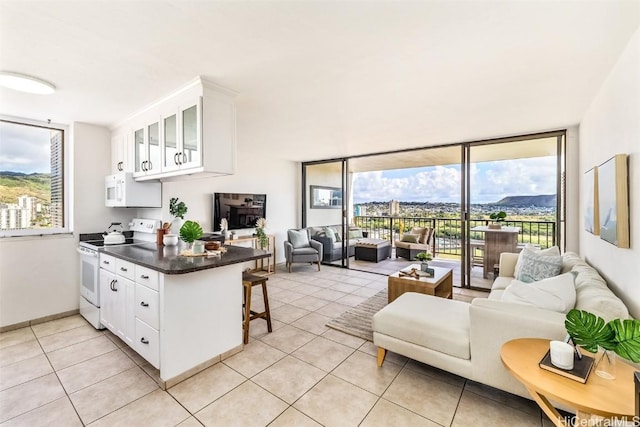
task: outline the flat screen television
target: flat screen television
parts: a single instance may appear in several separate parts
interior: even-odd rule
[[[266,194],[234,193],[213,193],[213,231],[220,231],[220,225],[221,219],[226,218],[228,223],[228,229],[231,230],[254,228],[257,219],[261,217],[266,219]]]

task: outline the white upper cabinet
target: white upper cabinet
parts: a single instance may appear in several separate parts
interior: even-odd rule
[[[133,158],[123,162],[123,167],[128,166],[138,180],[155,179],[168,179],[185,175],[206,176],[226,175],[235,173],[236,153],[236,127],[235,92],[198,78],[184,88],[154,104],[131,118],[117,129],[128,128],[129,152]],[[118,160],[114,151],[112,162]],[[115,151],[116,145],[114,141],[113,146]]]
[[[202,97],[198,96],[190,101],[166,111],[163,115],[163,150],[162,173],[199,168],[203,166],[202,157]]]
[[[117,129],[112,133],[111,150],[112,154],[111,165],[111,169],[114,174],[122,172],[133,172],[133,163],[132,159],[133,153],[129,129]]]
[[[134,177],[141,177],[160,173],[161,169],[160,123],[160,116],[149,116],[146,120],[142,119],[135,122],[131,131],[131,137],[133,141],[134,151]]]

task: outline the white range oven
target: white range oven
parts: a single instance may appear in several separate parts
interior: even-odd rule
[[[80,241],[77,250],[80,256],[80,293],[79,306],[80,314],[93,326],[98,329],[103,329],[104,327],[100,322],[100,291],[99,280],[100,272],[99,249],[106,245],[103,239]],[[129,224],[130,230],[133,231],[133,237],[125,239],[124,243],[108,246],[113,246],[130,245],[138,243],[146,243],[155,241],[155,230],[160,227],[160,221],[148,219],[133,219]],[[106,260],[102,262],[110,262]]]

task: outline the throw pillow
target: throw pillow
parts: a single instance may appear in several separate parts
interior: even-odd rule
[[[325,227],[324,230],[326,237],[330,238],[332,242],[336,242],[336,235],[333,229],[329,228],[330,227]]]
[[[515,266],[514,275],[517,279],[521,268],[522,260],[524,249],[528,249],[529,250],[537,253],[537,254],[546,256],[548,255],[561,256],[560,251],[558,246],[550,247],[546,249],[539,249],[541,248],[532,244],[528,243],[524,247],[519,256]]]
[[[543,255],[525,248],[523,249],[521,254],[522,256],[519,270],[516,274],[516,279],[526,283],[534,282],[558,275],[561,271],[562,267],[562,257],[558,255]]]
[[[404,233],[401,239],[402,242],[413,243],[418,243],[419,241],[420,235],[418,234]]]
[[[349,233],[349,237],[350,239],[354,239],[363,238],[362,230],[357,229],[359,230],[350,230]]]
[[[419,238],[417,243],[427,243],[425,242],[426,234],[428,229],[423,227],[414,227],[410,232],[410,234],[415,234],[419,235]]]
[[[335,237],[335,241],[338,242],[342,242],[342,237],[339,231],[334,231]]]
[[[308,235],[305,229],[299,230],[288,230],[288,239],[292,246],[296,249],[310,246]]]
[[[576,302],[575,279],[575,273],[570,272],[539,281],[530,283],[525,283],[514,279],[504,291],[502,295],[502,301],[512,302],[529,305],[566,314],[575,307]]]

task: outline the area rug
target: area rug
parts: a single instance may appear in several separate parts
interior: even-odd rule
[[[349,309],[336,318],[329,321],[325,326],[369,341],[373,341],[373,336],[371,324],[373,315],[387,305],[388,296],[387,289],[383,289],[376,294],[360,304],[354,307]],[[475,298],[454,293],[454,299],[470,303]]]

